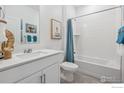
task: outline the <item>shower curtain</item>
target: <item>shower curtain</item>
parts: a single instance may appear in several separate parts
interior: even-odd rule
[[[67,22],[67,38],[66,51],[66,61],[74,63],[74,50],[73,39],[73,35],[72,22],[70,18]]]

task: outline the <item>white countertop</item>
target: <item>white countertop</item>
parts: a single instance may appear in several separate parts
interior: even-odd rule
[[[0,72],[11,68],[25,64],[37,59],[46,57],[60,53],[64,53],[62,51],[58,51],[49,49],[44,49],[40,50],[32,51],[34,52],[32,53],[40,51],[43,52],[47,52],[43,54],[40,54],[36,56],[25,58],[20,58],[16,56],[18,55],[25,54],[23,53],[13,54],[12,58],[7,60],[2,60],[4,59],[0,60]]]

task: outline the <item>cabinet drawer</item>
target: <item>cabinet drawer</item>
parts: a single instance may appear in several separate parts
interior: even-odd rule
[[[18,82],[16,83],[42,83],[43,81],[43,75],[41,71],[40,71],[36,73],[22,80],[21,80]]]
[[[61,62],[63,58],[62,59],[62,54],[55,54],[57,55],[53,55],[48,57],[43,58],[33,61],[32,61],[29,63],[19,66],[13,68],[0,72],[0,83],[11,83],[16,82],[23,79],[28,76],[45,68],[48,66],[52,65],[53,64]]]

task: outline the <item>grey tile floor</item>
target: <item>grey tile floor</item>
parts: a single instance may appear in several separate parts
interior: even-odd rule
[[[74,75],[74,80],[71,82],[66,81],[61,79],[61,83],[100,83],[100,80],[96,78],[83,73],[79,72],[75,72]]]

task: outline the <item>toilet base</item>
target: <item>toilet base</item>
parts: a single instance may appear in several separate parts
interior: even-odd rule
[[[69,82],[73,82],[74,78],[74,77],[73,73],[75,72],[71,72],[69,71],[64,70],[62,71],[61,72],[61,78],[66,81]]]

